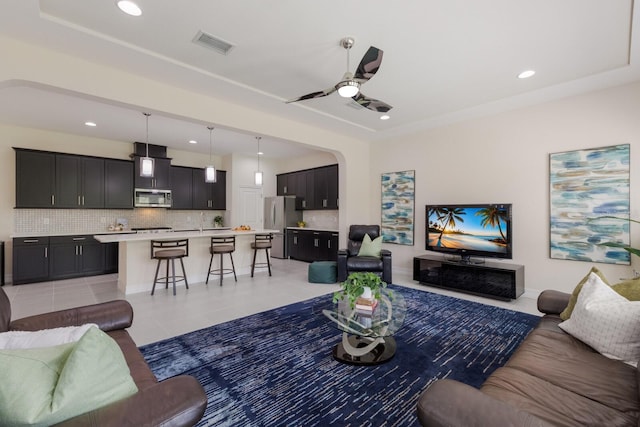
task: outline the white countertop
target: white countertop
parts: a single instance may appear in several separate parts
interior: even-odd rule
[[[303,230],[316,231],[333,232],[338,233],[339,231],[340,230],[332,229],[317,228],[309,227],[287,227],[287,229],[296,230]]]
[[[114,234],[98,234],[94,235],[95,239],[102,243],[157,240],[168,240],[188,238],[213,237],[217,236],[221,237],[251,235],[266,233],[280,233],[279,230],[264,229],[260,230],[236,231],[230,230],[208,229],[210,230],[196,231],[175,231],[156,233]]]

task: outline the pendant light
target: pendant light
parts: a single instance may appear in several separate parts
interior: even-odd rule
[[[254,181],[256,186],[262,186],[263,184],[263,173],[260,168],[260,155],[262,154],[260,151],[260,143],[261,137],[257,136],[256,138],[257,142],[258,150],[257,154],[258,166],[257,170],[254,175]]]
[[[150,113],[143,112],[146,118],[146,157],[141,157],[140,162],[140,176],[145,177],[152,178],[154,175],[154,159],[149,157],[148,143],[149,139],[149,131],[148,133],[149,125],[149,119]]]
[[[212,132],[215,127],[208,126],[207,128],[209,131],[210,152],[209,153],[209,166],[206,166],[205,171],[205,183],[216,183],[216,171],[213,165],[212,156]]]

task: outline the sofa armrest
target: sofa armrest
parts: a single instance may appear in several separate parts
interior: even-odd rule
[[[540,312],[547,314],[560,314],[567,306],[570,300],[571,294],[553,290],[544,290],[539,296],[537,302],[537,307]]]
[[[387,249],[382,249],[380,254],[383,264],[382,280],[388,284],[392,284],[392,252]]]
[[[201,419],[207,406],[207,397],[200,383],[192,376],[182,375],[165,380],[137,393],[129,398],[121,400],[105,407],[78,416],[57,425],[66,427],[81,426],[157,426],[161,425],[172,426],[193,426]]]
[[[425,391],[420,396],[417,408],[419,421],[423,426],[448,427],[456,426],[465,427],[508,426],[528,426],[551,427],[547,422],[506,403],[499,401],[475,388],[453,380],[443,379],[435,382]]]
[[[100,329],[104,331],[123,329],[130,327],[133,320],[133,310],[130,304],[124,300],[117,300],[103,303],[79,307],[36,315],[27,317],[13,321],[10,325],[10,330],[17,330],[32,331],[70,326],[77,326],[88,323],[96,323]]]

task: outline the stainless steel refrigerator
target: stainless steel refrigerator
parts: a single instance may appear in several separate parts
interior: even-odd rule
[[[298,222],[302,220],[302,211],[295,210],[296,204],[296,196],[276,196],[274,197],[266,197],[264,203],[264,228],[278,230],[281,232],[275,234],[272,243],[271,256],[277,258],[287,258],[288,254],[286,232],[286,227],[296,227]]]

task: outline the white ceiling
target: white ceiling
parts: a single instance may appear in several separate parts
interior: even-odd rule
[[[640,79],[637,36],[630,31],[636,18],[632,0],[482,0],[406,0],[399,2],[376,0],[275,1],[193,0],[186,2],[163,0],[136,0],[144,15],[136,18],[121,13],[113,0],[15,0],[4,2],[0,22],[0,34],[141,74],[180,87],[274,113],[371,142],[446,123]],[[0,122],[126,141],[145,141],[144,106],[116,105],[110,101],[29,86],[0,88]],[[338,43],[345,36],[355,37],[349,71],[353,71],[370,45],[385,51],[378,73],[361,87],[364,94],[392,105],[390,121],[379,120],[380,113],[357,107],[336,93],[326,97],[287,104],[283,101],[334,86],[346,71],[346,52]],[[151,112],[149,142],[176,148],[209,153],[207,123]],[[215,154],[223,155],[233,151],[255,154],[255,136],[218,128],[214,132]],[[226,56],[191,42],[200,30],[234,44]],[[279,141],[265,141],[272,149],[264,154],[275,158],[308,154],[308,148]],[[517,74],[526,69],[536,69],[536,76],[525,80],[516,79]],[[82,124],[89,119],[99,124],[95,129]],[[187,144],[188,139],[198,139],[198,145]]]

